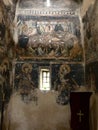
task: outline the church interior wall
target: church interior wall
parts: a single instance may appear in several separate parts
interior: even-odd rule
[[[30,65],[31,69],[30,75],[31,77],[31,81],[35,88],[39,88],[39,78],[40,68],[47,68],[50,70],[51,80],[51,90],[59,91],[59,86],[66,82],[64,81],[68,79],[68,86],[70,86],[67,91],[74,91],[86,86],[86,90],[91,91],[98,91],[97,83],[98,79],[97,69],[98,69],[97,57],[98,49],[97,40],[98,42],[97,34],[98,26],[97,22],[98,16],[98,8],[93,5],[95,1],[91,0],[88,2],[90,3],[89,8],[84,2],[80,10],[83,24],[83,33],[84,37],[81,41],[81,27],[79,17],[75,17],[66,15],[66,17],[45,17],[27,16],[19,15],[17,20],[15,22],[15,10],[16,8],[14,4],[13,6],[10,0],[6,4],[2,4],[3,1],[0,2],[0,16],[0,87],[0,111],[2,108],[3,95],[7,104],[9,102],[11,94],[15,91],[19,91],[19,77],[21,73],[22,75],[23,70],[22,66],[27,63]],[[21,30],[26,28],[25,23],[32,28],[39,27],[37,34],[35,29],[33,32],[28,32],[33,30]],[[62,73],[60,68],[65,68],[68,72],[67,76]],[[52,26],[51,30],[48,30],[51,26],[48,27],[46,26],[50,24]],[[64,82],[60,78],[63,74]],[[67,38],[70,33],[71,36],[68,40]],[[53,31],[53,27],[55,31],[51,33],[48,31]],[[93,11],[97,10],[94,16]],[[56,28],[59,22],[60,27]],[[66,33],[66,27],[68,30]],[[60,34],[58,31],[60,28]],[[62,103],[58,101],[57,103]],[[24,24],[24,28],[22,28],[23,26]],[[83,44],[82,40],[84,40]],[[68,33],[68,35],[65,34]]]
[[[51,77],[52,90],[53,88],[55,91],[55,87],[56,87],[57,86],[61,83],[60,78],[60,70],[61,66],[64,66],[65,65],[65,67],[68,66],[70,70],[69,76],[68,78],[70,77],[72,84],[76,85],[76,87],[84,86],[85,82],[84,77],[84,71],[83,73],[84,68],[83,65],[79,64],[69,64],[68,62],[66,65],[65,62],[45,62],[45,63],[44,65],[44,61],[38,62],[29,61],[29,64],[33,65],[32,66],[32,70],[31,74],[32,78],[32,81],[35,82],[35,85],[38,89],[39,85],[39,83],[38,85],[39,77],[40,69],[38,68],[45,68],[45,67],[50,69]],[[15,78],[14,76],[14,80],[16,80],[14,84],[14,88],[16,86],[16,90],[18,86],[16,85],[17,83],[18,82],[16,78],[16,77],[22,73],[22,67],[26,62],[27,61],[21,62],[17,61],[13,67],[14,68],[15,68],[14,72]],[[56,83],[56,85],[56,86],[55,86],[55,81]]]

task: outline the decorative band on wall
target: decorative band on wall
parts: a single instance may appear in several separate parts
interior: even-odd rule
[[[36,16],[34,15],[43,16],[56,16],[61,15],[59,16],[70,15],[74,15],[72,16],[77,15],[77,12],[71,11],[69,10],[67,11],[63,9],[64,10],[60,9],[62,10],[56,10],[58,9],[54,10],[53,9],[49,10],[37,9],[18,9],[17,13],[15,14],[18,15],[31,15]]]

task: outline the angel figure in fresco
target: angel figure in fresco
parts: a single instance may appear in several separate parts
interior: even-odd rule
[[[24,63],[22,66],[22,73],[15,78],[18,78],[19,80],[19,85],[18,83],[19,91],[20,95],[21,93],[22,99],[23,101],[27,101],[28,103],[28,101],[33,99],[31,99],[32,95],[33,94],[34,94],[35,87],[33,82],[31,78],[32,65],[28,63]]]

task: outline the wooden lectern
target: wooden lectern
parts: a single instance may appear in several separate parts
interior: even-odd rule
[[[92,93],[93,92],[71,92],[70,95],[70,100],[71,114],[71,126],[72,130],[87,130],[91,129],[89,127],[89,105],[90,97]]]

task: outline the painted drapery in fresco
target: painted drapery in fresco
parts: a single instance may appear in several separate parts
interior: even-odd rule
[[[45,18],[44,17],[42,21],[38,19],[40,18],[25,19],[22,17],[18,17],[18,23],[17,21],[18,27],[19,45],[22,48],[27,48],[27,52],[26,54],[27,56],[36,57],[40,57],[40,58],[44,57],[49,58],[49,57],[54,58],[62,58],[68,60],[76,60],[80,61],[83,60],[83,51],[81,41],[81,36],[79,19],[78,17],[66,18],[62,21],[58,19],[59,20],[55,20],[55,18],[50,18],[50,20],[45,20]]]
[[[28,96],[27,101],[33,100],[32,98],[32,94],[36,93],[37,95],[36,90],[39,89],[40,91],[40,68],[49,68],[50,72],[50,84],[51,86],[50,91],[52,91],[53,90],[58,92],[58,95],[56,99],[56,102],[62,105],[64,105],[68,103],[69,101],[69,95],[71,91],[74,91],[78,89],[83,86],[84,86],[84,77],[83,66],[80,64],[65,64],[64,62],[60,63],[50,62],[44,63],[44,61],[42,62],[38,62],[32,61],[30,62],[29,60],[29,63],[23,62],[16,62],[14,68],[15,66],[14,74],[14,78],[13,82],[14,90],[18,92],[22,97],[23,100],[25,100],[25,96]],[[38,97],[34,98],[37,99]]]

